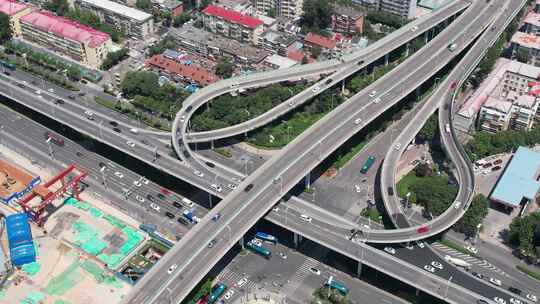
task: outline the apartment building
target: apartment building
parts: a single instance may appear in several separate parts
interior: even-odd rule
[[[386,12],[408,19],[412,19],[416,17],[417,4],[417,0],[352,0],[352,3],[368,9],[380,10]]]
[[[22,34],[20,22],[20,18],[25,15],[26,15],[32,11],[31,7],[25,4],[17,2],[13,0],[0,0],[0,11],[8,16],[9,16],[11,29],[14,37],[16,38],[20,38]]]
[[[266,14],[268,11],[273,10],[276,12],[276,16],[290,18],[296,18],[301,16],[303,11],[302,8],[303,4],[303,0],[253,0],[253,4],[258,15],[259,14]]]
[[[515,130],[530,130],[537,119],[537,116],[539,101],[535,96],[529,95],[519,95],[512,91],[504,100],[496,97],[490,96],[480,110],[479,117],[479,125],[482,130],[492,133],[510,129]]]
[[[94,12],[101,20],[101,21],[114,27],[126,35],[135,38],[142,40],[147,39],[150,35],[154,33],[153,15],[147,13],[119,3],[107,0],[74,0],[74,6],[79,9]]]
[[[525,58],[529,64],[536,66],[540,66],[540,37],[535,35],[522,32],[515,32],[511,39],[511,44],[512,56],[515,57],[525,56]]]
[[[363,33],[363,29],[365,13],[359,10],[352,7],[340,6],[334,6],[334,12],[331,17],[331,25],[332,31],[346,34],[350,34]]]
[[[367,9],[374,10],[378,10],[379,8],[379,0],[352,0],[352,3],[358,6],[360,6]]]
[[[287,56],[287,48],[296,41],[296,37],[292,35],[285,33],[269,30],[264,35],[262,39],[262,43],[261,44],[264,49],[274,54],[277,54],[281,56]]]
[[[187,83],[194,84],[201,86],[206,86],[219,80],[219,77],[197,64],[186,64],[165,56],[164,54],[159,54],[151,57],[146,63],[147,66],[167,75],[173,79]]]
[[[304,49],[311,52],[314,47],[319,47],[324,55],[335,55],[337,48],[337,41],[331,38],[325,37],[311,32],[306,35],[304,42]]]
[[[209,5],[202,11],[203,17],[204,28],[211,32],[220,34],[238,41],[255,45],[259,45],[261,41],[261,37],[264,31],[263,21],[230,9],[213,5]]]
[[[540,36],[540,14],[533,11],[530,11],[525,18],[523,22],[524,22],[524,31],[529,34],[534,34],[532,35]]]
[[[65,18],[56,16],[52,13],[47,11],[34,11],[20,18],[21,34],[23,39],[49,49],[54,50],[82,64],[95,69],[99,68],[106,57],[113,44],[109,35],[73,21]]]

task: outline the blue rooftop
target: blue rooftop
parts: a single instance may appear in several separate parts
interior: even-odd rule
[[[540,182],[536,180],[540,167],[540,153],[534,151],[523,147],[519,147],[498,182],[492,193],[490,198],[499,202],[514,206],[518,206],[524,197],[530,200],[534,200],[536,194],[540,187]]]

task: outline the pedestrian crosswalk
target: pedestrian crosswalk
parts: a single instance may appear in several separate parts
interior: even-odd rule
[[[238,273],[233,270],[229,269],[226,269],[226,270],[220,273],[217,278],[219,282],[222,282],[226,284],[230,288],[234,287],[235,289],[240,290],[242,289],[247,291],[254,290],[256,289],[257,285],[254,281],[252,281],[249,277],[242,273]],[[238,282],[244,278],[248,279],[247,280],[247,282],[240,287],[236,286]]]
[[[439,243],[433,243],[432,247],[447,254],[483,268],[491,270],[504,276],[508,276],[504,271],[496,267],[490,263],[485,260],[477,258],[473,256],[466,254],[460,252],[456,250]]]
[[[287,283],[284,287],[282,291],[283,295],[289,296],[293,295],[295,291],[302,283],[307,276],[311,273],[310,268],[315,268],[319,264],[315,259],[308,258],[304,262],[297,270],[293,276],[289,279]]]

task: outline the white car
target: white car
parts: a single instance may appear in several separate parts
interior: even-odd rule
[[[439,262],[435,261],[432,261],[431,263],[431,267],[432,266],[434,267],[442,270],[443,269],[443,265]]]
[[[121,172],[117,171],[113,174],[119,178],[123,178],[124,176]]]
[[[397,150],[400,150],[401,146],[400,142],[399,144],[398,142],[395,146],[396,151]]]
[[[454,204],[454,208],[457,209],[459,209],[461,206],[461,202],[460,201],[456,201]]]
[[[417,244],[419,248],[424,248],[425,246],[423,242],[419,241],[418,240]]]
[[[495,285],[497,286],[501,286],[502,284],[502,282],[498,279],[491,277],[490,276],[489,282],[490,282]]]
[[[380,102],[382,100],[380,99],[382,98],[378,97],[374,99],[373,102],[374,103],[376,104]]]
[[[136,199],[140,202],[142,203],[146,200],[144,198],[138,195],[136,195]]]
[[[275,212],[279,212],[280,208],[279,210],[279,207],[275,207],[271,210]]]
[[[135,143],[131,141],[127,141],[126,144],[131,147],[132,147],[132,148],[136,146],[136,144]]]
[[[151,203],[150,206],[150,207],[156,211],[160,211],[160,207],[156,204],[155,203]]]
[[[139,181],[137,180],[132,183],[137,187],[141,187],[142,185],[143,184]]]
[[[287,259],[287,255],[285,253],[281,252],[280,251],[279,256],[283,259]]]
[[[425,270],[430,272],[433,273],[435,272],[435,268],[429,265],[425,265],[424,268]]]
[[[466,247],[466,249],[474,254],[478,254],[478,249],[474,247],[469,245],[469,246]]]
[[[321,271],[319,269],[311,267],[310,269],[309,267],[309,271],[314,274],[316,275],[320,275],[321,273]]]
[[[355,125],[359,125],[362,121],[362,119],[358,118],[356,119],[355,119],[354,123]]]
[[[227,187],[232,190],[233,190],[237,189],[237,185],[233,184],[228,184]]]
[[[537,297],[535,295],[531,294],[527,294],[526,297],[527,299],[533,301],[533,302],[537,302]]]
[[[416,26],[412,26],[414,27],[411,27],[410,31],[413,32],[414,32],[419,28]]]
[[[288,102],[288,104],[291,108],[294,104],[294,100],[293,102],[292,100]]]
[[[385,250],[386,252],[394,255],[396,252],[396,250],[394,248],[390,247],[388,247],[388,246],[384,248],[384,252]]]
[[[211,184],[211,188],[218,192],[221,192],[222,190],[221,186],[220,186],[216,184]]]
[[[243,278],[237,282],[236,285],[236,286],[240,288],[246,284],[247,282],[247,278]]]
[[[54,93],[54,89],[53,88],[49,88],[48,91],[52,93]]]
[[[506,304],[506,301],[504,299],[497,297],[495,297],[494,300],[496,303],[502,304]]]
[[[513,304],[522,304],[523,302],[519,300],[514,298],[510,298],[510,303]]]
[[[311,223],[312,222],[312,218],[305,214],[301,214],[300,217],[303,221]]]
[[[183,115],[180,117],[180,121],[183,122],[185,121],[185,115]]]
[[[320,88],[319,86],[315,86],[312,90],[312,92],[316,93],[317,92],[321,89]]]
[[[230,289],[224,294],[224,299],[229,300],[232,296],[234,294],[234,290]]]
[[[252,244],[260,247],[262,246],[262,241],[257,239],[253,239],[251,242]]]
[[[374,97],[377,93],[374,89],[373,91],[369,93],[369,97]]]
[[[177,268],[179,266],[176,264],[174,264],[169,267],[167,272],[169,273],[167,274],[170,274],[174,272]]]
[[[134,134],[138,134],[138,130],[135,128],[131,128],[129,131]]]
[[[204,174],[200,171],[196,170],[193,172],[196,176],[200,177],[204,177]]]
[[[36,90],[35,93],[35,94],[40,95],[41,95],[41,91],[40,90]]]
[[[149,181],[145,178],[142,179],[142,183],[144,183],[146,185],[150,184],[149,183]]]
[[[354,188],[355,186],[355,190],[358,194],[359,193],[361,192],[361,188],[360,185],[355,185]]]

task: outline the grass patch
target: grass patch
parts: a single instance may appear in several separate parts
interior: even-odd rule
[[[307,188],[307,187],[303,189],[305,190],[303,190],[305,193],[312,194],[314,193],[314,189],[313,187]]]
[[[516,265],[516,268],[522,272],[526,274],[536,280],[540,281],[540,272],[538,272],[530,270],[527,268],[520,265]]]
[[[230,158],[232,157],[232,153],[229,149],[221,148],[217,148],[213,150],[215,152],[226,158]]]
[[[468,250],[463,246],[453,241],[447,239],[443,239],[439,241],[442,244],[459,252],[465,254],[475,257],[477,256]]]
[[[416,203],[416,197],[414,193],[410,191],[410,187],[415,184],[416,184],[421,181],[421,177],[416,176],[414,171],[410,171],[407,175],[400,179],[396,186],[397,188],[397,192],[399,197],[404,198],[406,197],[407,193],[411,192],[411,194],[409,198],[409,202]]]
[[[337,160],[334,162],[333,166],[339,169],[343,167],[357,154],[364,148],[367,143],[366,141],[363,141],[351,148],[350,151],[344,154],[339,156]]]
[[[375,222],[380,223],[381,223],[382,219],[382,217],[378,210],[375,208],[364,208],[361,212],[361,216],[368,218]]]

